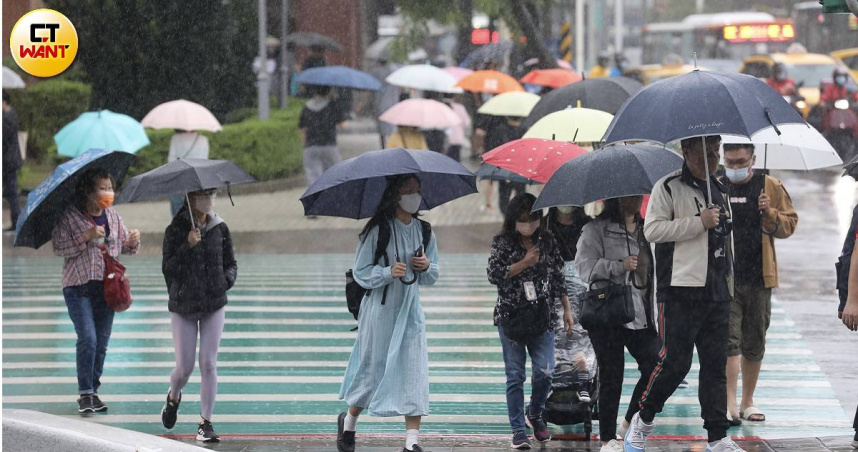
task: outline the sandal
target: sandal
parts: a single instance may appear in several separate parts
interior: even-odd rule
[[[747,408],[742,412],[740,414],[741,419],[746,420],[752,422],[764,422],[766,419],[765,414],[757,408],[753,406]]]

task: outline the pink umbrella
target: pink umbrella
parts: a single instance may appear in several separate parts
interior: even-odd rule
[[[191,131],[204,130],[215,132],[222,130],[221,125],[212,113],[206,108],[199,104],[182,99],[164,103],[157,106],[147,114],[141,122],[143,126],[156,129],[175,129]]]
[[[458,81],[474,72],[470,69],[454,66],[446,67],[443,70],[449,73],[455,77],[457,81]]]
[[[425,129],[443,129],[461,124],[461,120],[457,114],[445,104],[434,100],[426,99],[408,99],[396,104],[382,114],[379,118],[380,120],[394,125],[415,127]]]

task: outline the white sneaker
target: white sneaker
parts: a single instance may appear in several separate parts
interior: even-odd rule
[[[600,448],[600,452],[624,452],[624,448],[622,443],[617,440],[611,440]]]
[[[728,436],[713,445],[709,444],[706,449],[707,452],[746,452]]]
[[[618,439],[622,440],[625,436],[626,433],[628,429],[628,427],[625,420],[622,420],[619,424],[617,428],[617,431]]]
[[[642,421],[639,413],[636,413],[631,422],[628,430],[624,436],[624,440],[623,443],[625,452],[643,452],[645,449],[648,437],[652,432],[656,424],[652,423],[648,424]]]

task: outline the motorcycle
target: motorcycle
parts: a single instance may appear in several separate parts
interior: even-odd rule
[[[850,161],[858,152],[858,114],[847,98],[842,98],[827,106],[821,113],[821,128],[818,128],[824,136],[834,148],[844,162]]]

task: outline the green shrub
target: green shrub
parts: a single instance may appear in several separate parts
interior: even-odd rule
[[[56,153],[56,146],[52,137],[64,126],[89,109],[91,94],[91,87],[83,83],[63,80],[48,80],[34,84],[23,90],[11,90],[12,104],[18,113],[21,124],[21,129],[29,132],[27,150],[28,158],[39,162],[50,161]]]

